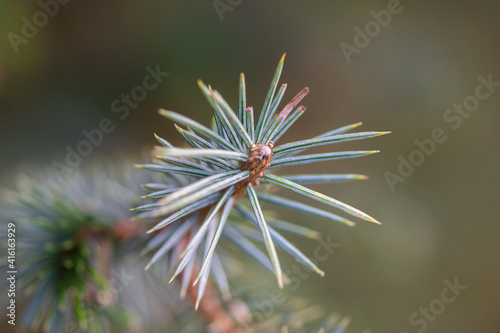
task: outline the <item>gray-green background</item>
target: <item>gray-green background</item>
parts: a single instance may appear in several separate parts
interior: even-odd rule
[[[19,44],[17,54],[6,36],[12,32],[20,36],[24,17],[31,19],[40,8],[35,2],[1,2],[0,7],[0,168],[7,187],[16,169],[25,164],[37,165],[64,161],[66,145],[74,148],[84,138],[81,131],[95,129],[102,118],[110,118],[115,127],[92,152],[93,157],[120,150],[134,155],[155,142],[153,132],[180,144],[172,123],[157,114],[159,106],[176,111],[208,124],[211,111],[195,82],[200,78],[220,91],[233,106],[237,99],[238,73],[246,73],[249,104],[260,110],[276,64],[283,52],[288,52],[281,82],[288,83],[287,100],[306,85],[312,90],[304,101],[307,112],[283,140],[299,140],[351,123],[363,121],[362,130],[391,130],[392,134],[380,138],[340,145],[334,149],[380,149],[382,153],[360,159],[316,164],[301,171],[366,173],[368,181],[317,187],[324,192],[359,208],[383,222],[382,227],[361,222],[353,229],[283,212],[283,217],[328,233],[341,246],[322,265],[327,277],[309,277],[296,292],[339,313],[352,315],[353,322],[348,332],[418,332],[409,322],[409,316],[441,296],[445,279],[455,279],[468,288],[425,328],[425,332],[499,332],[500,256],[498,201],[499,182],[500,90],[494,91],[454,130],[443,118],[446,110],[475,92],[480,74],[500,83],[500,2],[401,0],[399,12],[348,63],[339,45],[344,42],[354,45],[355,27],[364,28],[373,18],[370,12],[387,9],[388,1],[242,1],[220,18],[211,1],[70,1],[65,5],[25,44]],[[387,171],[397,173],[400,155],[407,159],[418,148],[414,141],[431,138],[433,129],[442,128],[447,138],[392,192],[383,174]],[[122,120],[111,109],[112,102],[141,83],[148,67],[158,66],[170,75]],[[315,242],[296,240],[310,256]],[[86,168],[85,157],[79,167]]]

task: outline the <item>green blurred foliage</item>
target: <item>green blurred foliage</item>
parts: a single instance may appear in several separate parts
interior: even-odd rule
[[[259,110],[275,65],[283,52],[288,52],[282,82],[287,82],[289,99],[304,86],[310,86],[306,113],[283,140],[304,138],[350,123],[364,121],[363,130],[391,130],[394,134],[366,142],[343,143],[342,149],[382,149],[381,154],[363,159],[313,165],[307,172],[352,172],[370,175],[369,181],[319,187],[322,191],[362,209],[384,223],[380,226],[360,223],[354,229],[281,213],[285,217],[322,230],[342,246],[323,264],[326,278],[309,277],[296,292],[353,317],[349,332],[361,332],[368,327],[373,332],[417,332],[408,317],[440,296],[444,279],[456,278],[469,288],[428,325],[426,332],[500,332],[496,300],[500,293],[499,243],[500,222],[494,206],[498,199],[500,157],[498,153],[500,91],[494,93],[454,131],[443,119],[444,111],[474,92],[479,74],[500,80],[499,1],[400,1],[403,8],[348,64],[339,46],[341,42],[353,43],[356,25],[362,28],[374,18],[369,13],[387,8],[388,1],[243,1],[220,19],[211,1],[84,1],[68,1],[16,54],[7,36],[11,32],[21,34],[24,16],[30,20],[41,9],[36,2],[0,2],[0,145],[0,167],[6,187],[10,184],[9,178],[22,164],[39,165],[65,160],[66,146],[75,147],[84,137],[81,130],[97,128],[102,118],[110,118],[115,127],[92,152],[94,157],[118,150],[137,155],[143,147],[155,144],[153,132],[174,142],[181,142],[171,123],[156,114],[159,107],[175,110],[207,124],[211,112],[195,82],[199,77],[219,90],[234,105],[237,99],[238,73],[245,72],[247,79],[248,103]],[[442,127],[449,137],[392,193],[383,172],[397,172],[399,154],[406,158],[417,148],[413,140],[430,138],[433,129]],[[170,75],[122,120],[111,109],[113,101],[142,83],[147,67],[158,66]],[[305,253],[312,254],[314,247],[304,242]],[[78,168],[87,168],[85,157]]]

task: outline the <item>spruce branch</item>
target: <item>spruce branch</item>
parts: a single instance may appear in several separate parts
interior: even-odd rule
[[[231,206],[236,200],[233,186],[220,197],[217,205],[206,207],[191,215],[182,217],[183,223],[175,223],[147,235],[143,223],[133,219],[126,207],[138,203],[137,191],[140,183],[152,193],[166,191],[161,198],[173,192],[171,186],[181,187],[186,178],[171,175],[168,184],[162,184],[160,178],[152,179],[149,174],[129,168],[130,159],[117,158],[111,163],[99,161],[84,172],[75,171],[61,184],[50,169],[40,171],[32,170],[18,176],[17,188],[1,192],[2,213],[0,219],[15,223],[17,230],[18,255],[20,271],[18,301],[25,306],[22,316],[26,331],[64,332],[70,330],[85,332],[138,332],[148,330],[148,317],[158,314],[150,308],[160,309],[164,316],[154,321],[174,332],[199,332],[207,330],[217,332],[276,332],[280,330],[293,332],[298,328],[314,333],[323,332],[315,325],[319,311],[303,311],[300,303],[291,303],[278,310],[265,322],[252,322],[250,305],[256,298],[250,294],[240,296],[230,292],[229,285],[238,289],[248,284],[223,267],[227,264],[235,263],[234,253],[227,251],[231,244],[241,249],[270,271],[275,271],[267,257],[255,243],[255,236],[246,231],[235,211],[228,216]],[[288,232],[314,238],[318,236],[313,230],[283,221],[267,218],[268,229],[276,244],[299,258],[307,265],[308,258],[277,232]],[[180,257],[189,258],[179,275],[178,283],[166,289],[165,273],[178,265]],[[130,284],[120,284],[115,275],[129,259],[133,261]],[[142,246],[145,253],[155,251],[150,263],[154,263],[155,271],[142,272],[143,263],[136,249]],[[248,207],[246,213],[251,215],[252,224],[258,223]],[[259,271],[253,269],[253,280],[260,278]],[[199,224],[199,216],[206,216],[206,223]],[[188,246],[197,235],[195,243],[203,246]],[[197,304],[198,311],[192,311],[192,304]],[[251,228],[258,238],[260,232]],[[140,304],[137,296],[144,298]],[[213,279],[208,279],[208,271]],[[321,327],[328,330],[324,323]],[[133,303],[135,312],[130,307]]]
[[[128,166],[131,160],[121,158],[121,165],[106,163],[95,163],[85,172],[74,170],[61,184],[52,169],[29,169],[16,177],[16,188],[1,191],[2,214],[0,218],[14,224],[16,229],[18,301],[25,306],[22,317],[22,325],[31,331],[62,332],[72,329],[87,332],[132,331],[135,324],[134,315],[125,310],[118,299],[120,295],[114,275],[121,258],[139,244],[145,229],[136,221],[126,207],[138,203],[137,190],[140,184],[151,181],[150,177]]]
[[[160,109],[159,113],[173,122],[189,148],[176,148],[164,139],[156,136],[162,147],[154,150],[155,157],[152,164],[137,166],[164,174],[165,183],[146,185],[153,191],[148,197],[155,198],[157,202],[135,208],[141,218],[151,219],[157,223],[148,232],[159,232],[163,239],[147,248],[156,253],[147,268],[164,256],[168,256],[173,274],[171,281],[183,272],[183,290],[193,274],[192,263],[199,260],[201,266],[193,283],[198,284],[197,309],[211,273],[215,281],[225,281],[222,265],[214,264],[218,255],[217,245],[220,239],[236,240],[244,253],[274,272],[280,289],[285,282],[276,248],[281,248],[314,272],[323,275],[322,271],[275,229],[281,227],[284,231],[306,235],[314,234],[313,230],[285,221],[274,222],[262,212],[261,201],[265,201],[310,215],[317,216],[352,226],[354,222],[344,217],[310,205],[293,201],[276,194],[264,193],[259,185],[263,182],[297,193],[339,210],[353,217],[378,224],[375,218],[339,200],[315,191],[304,185],[366,179],[363,175],[343,174],[303,174],[278,176],[277,168],[319,162],[366,156],[379,151],[339,151],[326,153],[298,155],[309,149],[321,146],[377,137],[390,132],[370,132],[348,133],[362,123],[344,126],[309,139],[277,145],[278,140],[282,137],[305,111],[305,107],[300,104],[310,88],[304,88],[278,112],[278,108],[286,91],[286,83],[277,89],[283,66],[285,54],[279,62],[259,116],[254,120],[253,107],[247,105],[245,76],[241,73],[239,81],[239,100],[236,113],[218,91],[198,80],[199,86],[213,110],[214,115],[211,129],[176,112]],[[238,226],[249,222],[259,232],[267,253],[267,257],[254,245],[255,241],[246,229]],[[171,257],[173,253],[180,253],[180,257]],[[218,287],[227,288],[222,282]]]

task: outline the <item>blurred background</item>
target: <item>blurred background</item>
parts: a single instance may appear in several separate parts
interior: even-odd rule
[[[282,141],[307,138],[344,125],[362,121],[361,130],[390,130],[393,134],[370,140],[338,145],[335,150],[380,149],[381,153],[360,159],[321,163],[308,167],[308,172],[320,173],[341,172],[367,174],[367,181],[317,187],[323,192],[363,210],[384,223],[380,226],[360,222],[354,229],[280,211],[281,216],[320,231],[341,246],[320,266],[327,273],[323,279],[312,275],[294,292],[331,310],[353,317],[348,333],[370,332],[500,332],[498,301],[500,294],[500,220],[494,207],[499,201],[500,86],[481,87],[489,96],[461,114],[446,110],[465,101],[471,102],[482,77],[500,83],[500,2],[496,1],[311,1],[107,1],[72,1],[47,8],[53,17],[36,14],[44,9],[34,1],[0,2],[0,169],[3,187],[10,187],[12,176],[23,166],[66,164],[67,153],[85,139],[84,132],[104,126],[108,133],[87,153],[94,158],[119,151],[133,155],[155,145],[154,133],[180,145],[180,137],[170,122],[156,113],[160,107],[179,112],[208,124],[212,111],[195,82],[199,78],[219,91],[234,107],[237,102],[239,72],[246,73],[248,104],[260,109],[277,62],[285,51],[287,55],[281,82],[288,83],[287,100],[306,85],[312,90],[304,101],[307,111]],[[415,140],[426,141],[438,127],[446,137],[429,156],[419,152]],[[450,304],[440,302],[442,290],[455,280],[468,287]],[[411,155],[416,165],[413,172],[398,174],[402,158],[408,161]],[[295,239],[301,249],[312,256],[317,243]],[[428,322],[411,323],[412,314],[431,305],[431,320],[420,314],[412,319]],[[146,82],[151,89],[143,89],[145,76],[156,71],[158,79]],[[77,162],[77,168],[86,169],[87,155]]]

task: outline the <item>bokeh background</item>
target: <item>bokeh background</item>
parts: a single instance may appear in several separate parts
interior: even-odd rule
[[[43,165],[64,161],[67,145],[74,148],[84,137],[81,131],[95,129],[103,118],[110,118],[115,127],[92,152],[93,158],[119,151],[134,155],[155,144],[154,132],[176,144],[181,142],[171,123],[157,114],[158,107],[177,111],[208,124],[211,111],[195,82],[199,77],[217,89],[235,106],[239,72],[247,74],[248,105],[261,108],[273,71],[282,53],[288,52],[281,82],[288,83],[288,99],[306,85],[312,90],[304,102],[308,110],[283,141],[305,138],[351,123],[363,121],[362,130],[391,130],[392,135],[337,146],[339,150],[380,149],[382,153],[361,159],[315,164],[307,172],[349,172],[369,175],[368,181],[317,187],[324,192],[363,210],[383,222],[382,227],[361,222],[354,229],[283,212],[282,217],[318,229],[341,246],[321,265],[327,275],[323,278],[312,276],[295,292],[333,311],[351,315],[353,319],[349,332],[418,332],[409,322],[409,316],[441,296],[445,278],[467,286],[466,290],[426,327],[425,332],[500,332],[498,299],[500,295],[500,223],[496,206],[499,202],[500,91],[495,91],[455,130],[442,118],[446,110],[475,92],[479,75],[500,81],[500,2],[401,0],[400,11],[348,62],[339,45],[344,42],[354,45],[355,27],[363,29],[373,18],[370,12],[387,9],[389,1],[232,1],[219,1],[230,7],[218,14],[213,1],[88,1],[69,1],[30,38],[14,48],[8,37],[10,32],[22,36],[23,17],[31,19],[41,8],[35,1],[0,2],[0,169],[3,187],[10,187],[12,177],[20,167]],[[414,141],[430,138],[435,128],[442,128],[448,138],[403,182],[397,183],[392,191],[384,175],[387,171],[397,173],[400,155],[407,158],[417,147]],[[113,101],[142,83],[148,65],[170,74],[122,120],[111,108]],[[314,242],[295,239],[305,253],[313,254]],[[85,157],[78,168],[88,166]]]

